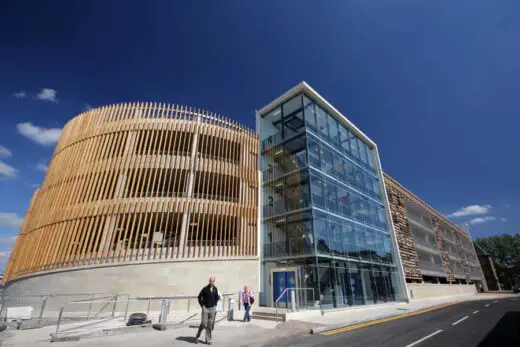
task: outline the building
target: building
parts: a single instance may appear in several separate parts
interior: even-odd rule
[[[494,264],[492,257],[481,247],[477,243],[473,243],[478,257],[488,290],[493,291],[497,291],[502,290],[501,286]]]
[[[34,194],[6,269],[7,288],[6,295],[55,293],[126,293],[132,295],[194,295],[206,281],[209,274],[217,275],[223,292],[235,290],[247,282],[257,286],[259,264],[257,235],[258,205],[258,138],[252,131],[220,116],[194,108],[163,104],[139,103],[116,105],[94,109],[79,115],[67,123],[62,132],[41,187]]]
[[[271,305],[278,300],[285,301],[284,289],[288,287],[302,288],[299,293],[308,304],[318,302],[323,307],[339,307],[405,300],[407,296],[395,237],[390,220],[390,213],[376,144],[372,141],[306,83],[301,83],[257,112],[257,129],[260,139],[262,231],[261,236],[261,290],[264,294],[262,304]]]
[[[300,308],[336,308],[407,300],[411,297],[446,295],[475,290],[474,286],[482,277],[470,236],[388,176],[383,174],[376,144],[306,83],[302,82],[257,112],[256,117],[257,134],[225,118],[195,108],[151,103],[124,104],[94,109],[76,116],[64,127],[41,188],[35,191],[5,272],[6,296],[48,294],[88,293],[125,294],[136,296],[195,295],[209,275],[216,275],[221,292],[235,292],[246,283],[257,290],[260,304],[267,306],[286,304],[294,296]]]
[[[485,284],[482,273],[471,237],[467,231],[456,225],[385,173],[384,177],[392,213],[392,219],[396,233],[404,269],[405,278],[408,283],[463,284]],[[442,286],[438,293],[448,295],[452,289],[448,286]]]

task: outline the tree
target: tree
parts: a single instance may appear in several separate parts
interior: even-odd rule
[[[484,238],[477,238],[476,243],[493,258],[498,277],[501,283],[511,287],[520,282],[520,234],[511,235],[507,235],[492,236]]]

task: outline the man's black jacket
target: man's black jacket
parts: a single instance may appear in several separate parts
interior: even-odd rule
[[[207,308],[211,308],[217,305],[217,303],[219,300],[219,296],[217,288],[214,286],[212,287],[208,284],[207,286],[203,287],[201,291],[198,296],[198,301],[201,307],[203,306]]]

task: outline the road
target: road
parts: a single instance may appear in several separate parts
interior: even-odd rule
[[[329,335],[322,334],[307,336],[298,336],[276,341],[268,345],[269,347],[288,346],[295,347],[320,346],[335,347],[380,346],[411,347],[415,346],[424,347],[454,347],[477,346],[481,347],[494,346],[520,346],[520,296],[518,297],[464,302],[430,311],[422,314],[410,316],[348,331],[339,331]]]

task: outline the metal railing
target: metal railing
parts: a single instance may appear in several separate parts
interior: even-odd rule
[[[286,288],[279,296],[275,301],[275,318],[277,322],[279,320],[278,311],[281,302],[285,301],[285,305],[286,313],[289,308],[289,303],[293,304],[296,311],[298,311],[302,308],[309,308],[309,302],[312,303],[312,307],[314,307],[315,299],[315,292],[314,288]],[[312,293],[312,297],[310,301],[308,299],[308,295],[307,295],[310,290]],[[292,292],[295,293],[293,302]]]
[[[32,311],[30,319],[38,324],[48,323],[52,323],[56,322],[61,304],[65,301],[72,301],[76,296],[76,300],[101,300],[112,299],[120,297],[128,297],[128,294],[117,294],[117,295],[105,293],[70,293],[66,294],[52,294],[30,295],[13,296],[3,295],[0,301],[0,316],[2,320],[18,319],[15,317],[8,317],[8,308],[21,307],[25,307],[29,306],[37,309]]]
[[[145,296],[127,297],[116,296],[100,300],[82,300],[70,301],[62,304],[56,324],[56,331],[51,336],[51,341],[58,341],[63,337],[75,335],[80,336],[87,332],[91,333],[97,330],[106,330],[109,323],[110,329],[130,329],[136,327],[150,326],[161,321],[165,322],[169,325],[180,325],[194,321],[200,313],[197,296]],[[127,326],[126,322],[132,312],[146,313],[146,322],[138,325]],[[226,312],[229,308],[231,299],[236,293],[221,294],[222,306],[222,312]],[[166,317],[160,317],[163,300],[167,300],[167,312]],[[66,327],[62,325],[70,322],[74,323]],[[221,315],[219,320],[224,319]]]

